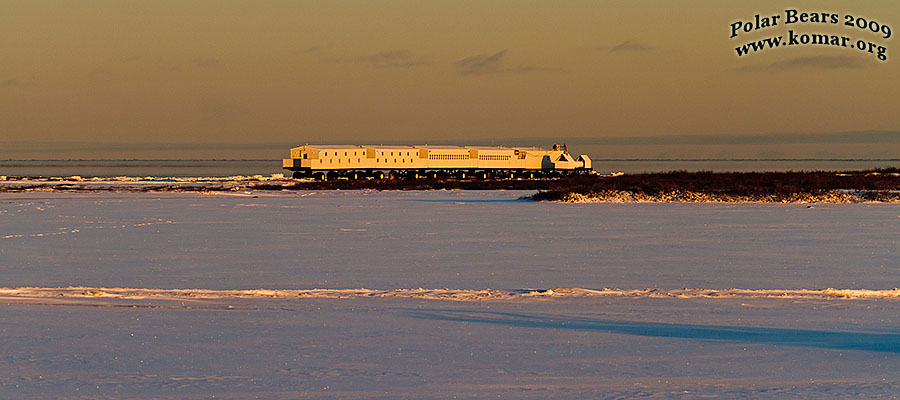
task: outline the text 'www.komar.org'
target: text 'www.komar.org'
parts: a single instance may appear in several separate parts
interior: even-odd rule
[[[737,21],[730,25],[731,39],[735,38],[742,34],[782,25],[805,24],[831,25],[848,27],[851,29],[879,35],[881,39],[889,39],[892,34],[890,26],[877,21],[848,14],[841,15],[836,13],[826,12],[801,12],[797,10],[789,9],[782,15],[761,16],[757,13],[751,21]],[[780,47],[803,46],[817,46],[847,48],[856,51],[866,52],[873,55],[880,61],[885,62],[888,58],[886,46],[870,40],[829,33],[804,33],[789,29],[785,35],[773,36],[749,42],[735,47],[735,51],[738,57]]]

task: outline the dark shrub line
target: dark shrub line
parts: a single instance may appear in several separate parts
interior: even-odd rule
[[[572,193],[588,196],[601,197],[605,194],[621,192],[650,197],[678,197],[678,193],[687,192],[714,196],[721,199],[736,198],[768,198],[777,201],[805,196],[813,196],[832,191],[843,190],[867,192],[880,192],[900,190],[900,171],[896,168],[861,171],[841,172],[830,171],[802,172],[741,172],[719,173],[707,171],[696,172],[678,171],[663,173],[646,173],[597,178],[592,182],[570,182],[570,186],[559,188],[549,188],[529,197],[534,200],[564,200],[571,197]],[[881,195],[871,194],[860,196],[897,198],[898,196],[882,193]]]

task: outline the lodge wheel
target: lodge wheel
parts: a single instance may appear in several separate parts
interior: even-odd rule
[[[383,172],[379,171],[374,173],[373,172],[373,177],[378,180],[380,180],[384,179],[385,175]]]
[[[318,172],[313,175],[313,176],[315,180],[320,181],[325,181],[327,180],[327,176],[325,173],[321,172]]]

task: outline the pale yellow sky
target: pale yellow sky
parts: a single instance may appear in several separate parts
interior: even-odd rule
[[[598,157],[751,157],[777,153],[787,157],[900,157],[900,70],[894,56],[896,39],[843,25],[846,13],[900,28],[900,10],[895,1],[758,1],[752,2],[690,1],[236,1],[2,1],[0,11],[0,158],[279,158],[285,145],[310,142],[373,143],[491,143],[512,145],[566,139],[582,144]],[[749,41],[787,34],[788,28],[800,33],[830,33],[887,46],[887,63],[864,51],[831,46],[787,46],[737,58],[734,47]],[[730,38],[730,23],[757,15],[781,15],[781,25]],[[787,10],[840,13],[840,24],[783,24]],[[772,137],[806,133],[800,144]],[[858,138],[830,135],[860,131]]]

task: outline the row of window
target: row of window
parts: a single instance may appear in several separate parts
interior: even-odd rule
[[[387,159],[376,159],[376,163],[384,162],[388,162],[391,160]],[[335,160],[335,159],[329,159],[329,164],[333,164]],[[401,163],[405,163],[406,159],[399,159],[400,164]],[[344,161],[341,159],[336,159],[338,163],[340,164]],[[357,158],[357,163],[361,163],[361,158]],[[397,163],[398,159],[394,158],[392,162]],[[350,159],[345,160],[348,164],[352,162]],[[319,159],[320,163],[324,163],[324,159]],[[414,159],[409,159],[411,164],[412,163],[414,162]]]
[[[401,164],[402,163],[405,163],[405,159],[400,159]],[[396,158],[392,161],[395,163],[397,163],[398,158],[397,160]],[[386,162],[389,162],[389,159],[385,159],[382,161]],[[380,159],[376,159],[376,162],[381,162],[381,160]],[[410,163],[413,163],[413,159],[410,159]]]
[[[510,160],[511,157],[508,155],[479,155],[479,160],[500,161],[506,161]]]
[[[429,157],[430,160],[465,160],[470,159],[470,156],[467,154],[430,154]]]
[[[434,156],[430,156],[429,159],[436,160],[468,160],[468,157],[462,157],[458,155],[438,155]],[[487,155],[485,156],[479,156],[479,160],[488,161],[508,161],[511,156],[505,156]],[[342,164],[344,159],[329,159],[328,158],[329,164],[334,164],[336,160],[338,164]],[[378,158],[375,163],[388,162],[391,160],[389,158],[382,159]],[[562,161],[564,162],[569,161],[563,156],[556,160],[558,162]],[[357,157],[356,164],[362,164],[361,159]],[[401,163],[405,163],[407,159],[399,159]],[[393,162],[397,164],[398,159],[394,157]],[[353,161],[350,159],[345,159],[348,164]],[[324,163],[324,159],[319,159],[320,164]],[[409,159],[410,163],[414,163],[414,159]],[[452,158],[441,158],[443,157],[454,157]]]

